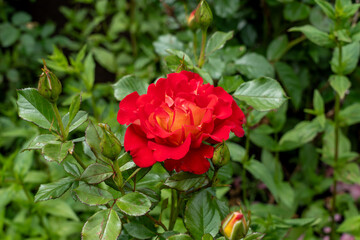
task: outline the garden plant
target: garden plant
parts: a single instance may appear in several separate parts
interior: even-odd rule
[[[0,124],[0,240],[25,239],[32,240],[53,239],[114,240],[118,239],[221,240],[289,239],[300,240],[360,240],[360,172],[359,163],[360,127],[360,69],[358,65],[360,49],[359,1],[343,0],[328,1],[324,0],[198,0],[126,0],[12,1],[0,0],[0,79],[2,93]]]

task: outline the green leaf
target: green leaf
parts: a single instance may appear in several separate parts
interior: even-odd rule
[[[330,38],[329,34],[326,33],[317,29],[311,25],[303,25],[305,26],[298,27],[294,27],[288,30],[291,32],[298,31],[303,33],[309,40],[317,45],[330,48],[334,46],[335,44],[334,40]]]
[[[150,210],[151,204],[150,200],[143,194],[138,192],[131,192],[119,198],[116,203],[120,210],[126,214],[132,216],[140,216],[144,215]]]
[[[63,116],[62,120],[64,125],[66,126],[69,125],[69,132],[71,132],[79,127],[88,120],[88,113],[84,111],[79,111],[76,115],[72,121],[70,125],[69,124],[69,113]]]
[[[214,239],[212,235],[208,233],[202,236],[202,240],[213,240]]]
[[[298,109],[300,106],[302,99],[302,95],[304,87],[301,82],[297,75],[294,71],[292,67],[285,63],[281,62],[276,62],[275,65],[276,72],[278,73],[279,78],[283,84],[285,88],[287,93],[291,96],[291,100],[295,108]]]
[[[319,5],[322,10],[329,18],[334,19],[335,19],[335,10],[333,6],[327,1],[323,0],[315,0],[316,4]]]
[[[351,86],[351,83],[347,77],[342,75],[331,75],[329,79],[330,84],[333,89],[338,93],[341,99],[344,98],[345,95],[347,91]]]
[[[68,177],[60,179],[58,181],[51,183],[45,184],[41,184],[39,189],[35,196],[35,202],[48,200],[58,198],[62,196],[70,187],[74,181],[75,180],[71,177]]]
[[[81,75],[83,81],[85,85],[87,90],[90,91],[93,87],[95,79],[95,66],[96,66],[91,52],[86,57],[84,63],[84,70]]]
[[[310,12],[310,7],[303,3],[299,2],[292,2],[290,3],[285,5],[284,11],[283,14],[285,19],[292,22],[301,20],[305,19],[309,16]]]
[[[16,25],[20,26],[25,24],[29,22],[30,22],[32,17],[28,13],[21,11],[17,12],[12,16],[12,20],[11,18],[13,24]]]
[[[263,77],[250,81],[246,82],[240,85],[233,95],[238,99],[244,101],[249,105],[253,107],[259,111],[266,111],[279,108],[287,99],[284,91],[281,86],[276,80],[267,77]]]
[[[34,151],[26,151],[24,152],[19,152],[16,156],[14,160],[14,164],[13,169],[16,177],[18,177],[21,179],[23,179],[26,175],[30,169],[33,162]]]
[[[242,160],[244,157],[246,153],[246,152],[245,148],[238,144],[232,142],[228,142],[226,143],[228,147],[230,152],[230,156],[233,161],[238,162],[242,162]]]
[[[59,199],[55,199],[57,200],[49,201],[39,202],[36,206],[39,210],[57,217],[63,217],[75,220],[75,221],[79,221],[79,219],[76,214],[71,207],[71,206],[64,201]]]
[[[223,88],[227,93],[233,92],[244,82],[241,76],[242,75],[237,75],[233,76],[222,76],[218,83],[218,86]]]
[[[71,121],[72,122],[79,111],[81,103],[81,96],[82,95],[78,94],[73,99],[69,109],[69,118],[67,122],[66,129],[69,129],[70,125]]]
[[[59,138],[58,137],[50,134],[43,134],[36,137],[31,141],[29,145],[26,149],[27,150],[38,150],[43,148],[46,144],[50,142],[55,141]]]
[[[74,149],[74,143],[70,141],[64,142],[57,141],[53,141],[45,145],[42,149],[42,153],[44,156],[46,160],[51,161],[62,162],[70,152],[71,155]]]
[[[241,58],[235,61],[236,66],[240,73],[244,74],[246,77],[250,79],[264,77],[269,77],[274,78],[275,73],[274,70],[273,66],[267,61],[265,57],[256,53],[248,53]]]
[[[315,121],[310,122],[308,121],[302,121],[289,131],[286,132],[281,138],[279,142],[280,146],[279,146],[282,151],[286,151],[291,150],[297,148],[314,139],[318,133],[319,132],[323,130],[321,126]]]
[[[331,62],[330,61],[332,71],[340,75],[345,75],[349,74],[354,71],[357,65],[359,58],[360,50],[360,46],[359,42],[353,42],[353,43],[346,45],[342,47],[342,51],[341,64],[339,61],[339,47],[335,48]]]
[[[170,54],[165,50],[170,49],[175,49],[182,50],[183,48],[183,43],[179,41],[176,37],[170,34],[165,34],[167,35],[162,35],[156,40],[158,41],[153,42],[153,45],[157,54],[161,56],[167,56]]]
[[[93,124],[92,121],[89,121],[88,127],[86,128],[85,135],[86,142],[89,146],[92,151],[95,155],[96,157],[100,157],[102,156],[101,153],[100,144],[101,138],[103,135],[103,133],[99,126]]]
[[[338,40],[339,40],[346,43],[351,43],[352,41],[351,37],[350,36],[350,31],[346,29],[342,29],[335,31],[334,34]]]
[[[128,75],[123,77],[117,82],[113,85],[112,84],[114,91],[114,95],[117,100],[120,101],[128,95],[136,91],[140,95],[144,94],[147,92],[148,84],[132,75]]]
[[[355,232],[359,230],[360,228],[360,216],[351,216],[353,217],[346,218],[346,220],[338,227],[337,232]]]
[[[90,165],[86,168],[81,176],[81,180],[85,181],[89,184],[98,184],[101,182],[102,182],[107,179],[113,175],[113,171],[111,167],[110,166],[106,166],[98,163],[95,163]]]
[[[232,31],[226,33],[224,32],[217,31],[210,37],[207,43],[205,53],[206,56],[210,56],[211,54],[217,50],[222,49],[225,44],[225,43],[233,37],[234,32]]]
[[[179,61],[178,62],[178,66],[180,65],[180,61],[184,60],[185,63],[188,68],[193,68],[194,65],[192,61],[188,55],[184,52],[179,50],[173,49],[167,49],[166,51],[170,54],[174,56],[176,56]]]
[[[344,166],[342,166],[336,169],[335,173],[336,175],[336,179],[337,179],[342,182],[350,184],[360,184],[360,170],[358,164],[354,163],[348,163]]]
[[[25,120],[32,122],[42,128],[49,129],[53,128],[57,129],[58,126],[54,112],[50,102],[40,95],[36,89],[30,88],[18,90],[18,99],[17,103],[19,108],[19,116]]]
[[[0,41],[3,47],[5,48],[10,46],[15,43],[18,39],[20,35],[20,31],[9,23],[3,23],[1,24],[0,25]]]
[[[288,37],[285,35],[280,35],[280,36],[274,39],[269,45],[267,49],[267,59],[270,61],[274,61],[278,60],[283,56],[287,49],[288,43]]]
[[[150,230],[145,226],[142,224],[134,222],[132,222],[124,224],[124,228],[128,234],[137,239],[152,239],[155,235],[156,237],[156,233]]]
[[[65,171],[73,176],[78,179],[80,178],[81,174],[81,172],[79,168],[76,164],[69,161],[68,159],[70,159],[69,157],[67,160],[62,162],[62,166],[63,165]]]
[[[247,234],[247,236],[242,240],[258,240],[262,239],[265,235],[266,234],[254,232],[253,233]]]
[[[114,54],[105,48],[97,47],[98,48],[93,48],[93,52],[96,60],[99,64],[110,72],[115,73],[116,73],[117,70],[116,59]],[[90,82],[93,79],[89,79],[89,84]],[[90,62],[90,68],[92,67]]]
[[[79,186],[75,189],[73,190],[75,191],[78,198],[81,202],[91,206],[108,204],[107,203],[112,200],[113,200],[113,198],[112,194],[105,190],[97,187],[95,186],[89,185],[83,182],[80,182]]]
[[[251,160],[250,162],[245,165],[245,167],[255,178],[259,179],[268,187],[270,191],[273,195],[276,201],[280,201],[290,208],[293,207],[294,202],[295,198],[295,195],[293,190],[288,182],[281,182],[277,180],[275,180],[275,178],[267,167],[262,163],[256,160]]]
[[[204,83],[208,83],[212,85],[213,85],[213,80],[209,73],[206,71],[205,71],[202,69],[195,66],[194,68],[194,72],[197,73],[203,78],[204,82]]]
[[[115,210],[111,209],[105,209],[107,210],[102,210],[96,213],[88,219],[83,228],[81,234],[83,240],[116,240],[120,234],[121,230],[121,222]]]
[[[314,109],[317,115],[319,115],[324,114],[325,108],[323,99],[321,95],[318,90],[315,90],[314,93],[313,101]]]
[[[348,126],[359,123],[360,121],[360,110],[359,112],[360,107],[360,103],[355,103],[341,110],[340,111],[339,115],[340,123],[341,126]]]
[[[165,181],[164,185],[177,190],[180,191],[187,191],[192,188],[198,188],[207,184],[208,183],[208,179],[203,175],[199,175],[186,172],[181,172],[175,174],[171,176]]]
[[[192,197],[187,203],[185,211],[185,224],[191,235],[196,239],[201,239],[204,234],[209,233],[214,236],[218,233],[221,223],[220,215],[214,203],[213,197],[207,190],[203,190]]]
[[[167,238],[167,240],[193,240],[193,238],[190,238],[192,237],[186,234],[175,234],[177,235],[173,235]]]

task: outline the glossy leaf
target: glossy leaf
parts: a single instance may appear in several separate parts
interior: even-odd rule
[[[58,126],[54,112],[50,102],[40,95],[36,89],[30,88],[18,90],[18,99],[17,103],[19,108],[19,116],[25,120],[32,122],[42,128],[49,129],[57,129],[57,125]]]
[[[194,238],[190,238],[192,237],[186,234],[175,234],[177,235],[173,235],[167,238],[167,240],[191,240]]]
[[[70,187],[74,180],[72,177],[68,177],[60,179],[58,181],[51,183],[45,184],[41,184],[39,189],[35,196],[35,202],[58,198],[62,196]]]
[[[185,224],[191,235],[196,239],[201,239],[204,234],[209,233],[214,237],[218,232],[220,227],[221,221],[219,213],[215,205],[214,206],[213,196],[211,196],[209,192],[203,190],[192,197],[188,202],[186,206],[185,213]]]
[[[251,79],[263,77],[269,77],[273,78],[275,74],[273,66],[269,63],[265,57],[256,53],[248,53],[241,58],[235,61],[235,63],[239,72],[246,76],[247,78]]]
[[[156,236],[156,233],[152,231],[148,228],[142,224],[134,222],[132,222],[124,224],[124,228],[129,235],[137,239],[152,239],[152,237]]]
[[[324,0],[315,0],[316,4],[319,5],[322,10],[326,15],[332,19],[335,19],[335,10],[334,8],[328,1]]]
[[[83,81],[88,91],[90,91],[93,87],[95,79],[95,64],[92,53],[89,53],[86,57],[84,63],[84,70],[81,76],[82,76]]]
[[[62,162],[70,152],[71,155],[74,149],[74,143],[70,141],[64,142],[57,141],[53,141],[45,145],[42,149],[42,153],[44,156],[46,160],[51,161]]]
[[[340,98],[344,98],[345,95],[347,91],[351,86],[351,82],[349,80],[346,76],[338,75],[332,75],[329,80],[331,87],[339,94]]]
[[[317,45],[325,47],[333,47],[335,44],[334,40],[330,38],[329,34],[326,33],[317,29],[311,25],[303,25],[305,26],[298,27],[294,27],[288,30],[291,32],[298,31],[303,33],[309,40]]]
[[[208,179],[205,176],[201,175],[194,174],[186,172],[181,172],[175,174],[171,176],[165,181],[164,185],[177,190],[180,191],[187,191],[192,188],[198,188],[208,183]]]
[[[80,182],[79,186],[75,189],[73,190],[75,191],[77,196],[81,202],[91,206],[108,204],[107,203],[112,200],[113,200],[113,196],[107,191],[103,189],[99,188],[95,186],[89,185],[83,182]]]
[[[88,117],[88,113],[84,111],[79,111],[74,118],[69,126],[69,132],[71,132],[79,127],[84,123],[87,121]],[[69,119],[69,113],[65,114],[62,119],[63,123],[65,126],[68,125]]]
[[[26,149],[31,150],[38,150],[43,148],[46,144],[50,142],[55,141],[59,138],[58,137],[50,134],[43,134],[36,137],[31,141],[29,145]]]
[[[81,180],[85,181],[90,184],[97,184],[107,179],[113,175],[113,171],[111,167],[110,166],[106,166],[102,164],[96,163],[94,163],[87,167],[81,176]]]
[[[102,210],[96,213],[88,219],[84,226],[82,230],[82,240],[116,240],[120,234],[122,226],[120,219],[115,210],[111,209],[105,209],[107,210]]]
[[[217,31],[219,32],[215,32],[209,39],[206,46],[206,56],[208,56],[210,55],[217,50],[222,49],[225,44],[225,43],[233,37],[234,32],[232,31],[225,33],[226,32],[221,32]]]
[[[114,93],[115,98],[120,101],[124,98],[129,94],[136,91],[140,95],[144,94],[147,92],[148,84],[146,83],[142,80],[135,77],[135,76],[128,75],[123,77],[119,80],[113,85]]]
[[[138,192],[131,192],[119,198],[116,203],[120,210],[126,214],[132,216],[141,216],[145,214],[150,210],[151,204],[150,200],[143,194],[142,194]]]
[[[246,82],[240,85],[233,95],[238,99],[244,101],[249,105],[260,111],[266,111],[279,108],[287,99],[284,91],[281,86],[276,80],[267,77],[263,77],[250,81]]]
[[[341,110],[340,111],[339,115],[340,123],[343,126],[349,126],[360,122],[360,103],[353,103],[352,105],[348,106]]]
[[[66,125],[65,125],[67,129],[70,127],[70,124],[74,119],[78,112],[80,108],[81,102],[81,95],[76,95],[73,99],[69,109],[69,117]]]

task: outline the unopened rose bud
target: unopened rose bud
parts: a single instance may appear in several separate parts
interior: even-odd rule
[[[222,142],[215,148],[212,160],[214,166],[219,167],[219,168],[227,164],[230,160],[230,153],[228,147],[225,143],[226,142]]]
[[[234,212],[228,215],[222,223],[222,226],[221,231],[225,237],[226,237],[230,240],[238,240],[243,238],[246,236],[249,229],[250,216],[248,213],[248,220],[246,220],[241,210],[238,212]]]
[[[62,91],[62,87],[61,83],[54,73],[53,73],[47,68],[45,64],[44,63],[44,68],[41,70],[43,71],[41,75],[40,76],[38,84],[38,91],[42,96],[50,101],[50,102],[55,103],[57,100]]]
[[[187,20],[187,24],[189,28],[193,30],[197,28],[198,25],[195,18],[196,9],[192,11]]]
[[[201,1],[197,7],[196,9],[195,16],[196,21],[203,30],[206,30],[211,24],[213,20],[213,17],[212,12],[208,4],[205,0],[201,0]]]
[[[109,126],[109,125],[102,123],[98,123],[99,127],[103,130],[103,135],[100,144],[101,153],[106,157],[112,160],[115,160],[119,155],[122,149],[121,144],[117,137],[113,134]]]

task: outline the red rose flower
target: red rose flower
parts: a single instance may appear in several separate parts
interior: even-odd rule
[[[191,172],[197,174],[203,174],[209,169],[210,164],[207,158],[212,158],[214,149],[210,144],[218,143],[229,138],[230,130],[240,137],[244,135],[242,125],[245,121],[244,114],[230,95],[222,88],[207,84],[203,85],[203,80],[198,74],[186,71],[178,73],[171,73],[165,78],[159,79],[156,83],[149,86],[146,94],[139,96],[137,92],[131,93],[120,102],[117,119],[120,124],[132,124],[126,129],[124,146],[125,150],[130,152],[136,165],[140,167],[148,167],[158,162],[164,162],[165,168],[171,170]]]

